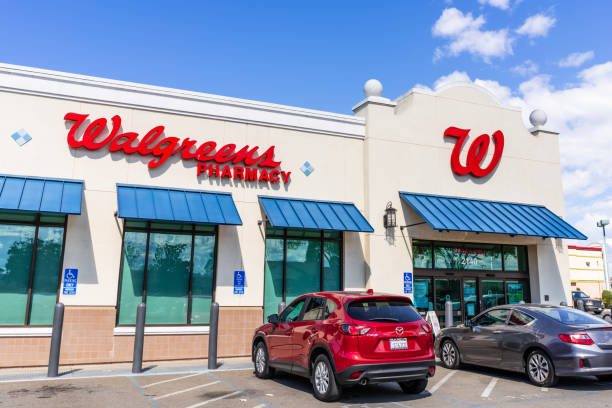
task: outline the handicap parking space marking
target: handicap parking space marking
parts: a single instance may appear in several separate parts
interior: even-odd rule
[[[495,377],[493,377],[490,381],[486,388],[483,391],[481,395],[482,398],[488,398],[491,393],[493,390],[499,379]]]
[[[549,391],[548,387],[541,387],[541,391],[543,392],[547,392]]]
[[[445,376],[431,387],[428,391],[432,394],[436,392],[440,387],[454,375],[457,371],[451,371]]]
[[[160,400],[169,397],[192,391],[198,389],[210,386],[216,384],[221,383],[218,381],[215,381],[203,384],[202,384],[192,387],[185,389],[180,390],[169,393],[159,396],[154,397],[153,399],[156,400]]]
[[[221,372],[215,373],[209,372],[205,372],[206,375],[235,390],[243,394],[247,397],[259,403],[258,407],[261,406],[272,408],[278,408],[269,402],[264,400],[250,392],[234,385],[233,383],[226,379],[222,378],[215,374],[221,374]]]
[[[207,400],[191,405],[185,408],[197,408],[226,398],[243,393],[240,391],[236,391],[226,394]]]
[[[202,373],[194,373],[196,374],[191,374],[174,378],[164,380],[151,383],[144,385],[141,386],[144,388],[146,388],[158,385],[175,381],[181,380],[192,377],[202,375]]]

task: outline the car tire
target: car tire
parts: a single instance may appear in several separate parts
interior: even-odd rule
[[[554,386],[557,382],[558,378],[555,374],[555,370],[552,361],[547,354],[539,350],[533,350],[528,356],[526,362],[526,373],[532,383],[537,386],[546,387]]]
[[[404,382],[399,382],[400,388],[401,386],[402,391],[408,394],[419,394],[426,389],[428,383],[428,379],[419,379],[421,380],[416,380]]]
[[[275,373],[275,369],[269,366],[269,362],[267,349],[265,344],[263,341],[259,341],[254,347],[253,358],[255,371],[255,375],[259,378],[264,379],[268,379],[273,377]]]
[[[342,392],[341,387],[337,384],[333,368],[327,356],[322,354],[315,359],[312,368],[311,380],[313,387],[313,392],[315,397],[320,400],[326,402],[337,401],[340,397]]]
[[[612,382],[612,375],[598,375],[597,378],[600,382]]]
[[[459,351],[455,343],[451,340],[444,340],[440,347],[440,358],[443,366],[448,369],[457,369],[460,364],[460,360]]]
[[[610,314],[606,314],[602,316],[603,320],[604,320],[609,323],[612,323],[612,316]]]

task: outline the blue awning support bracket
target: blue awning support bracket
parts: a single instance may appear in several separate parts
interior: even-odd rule
[[[117,184],[118,218],[141,220],[200,224],[223,225],[242,225],[242,221],[232,197],[231,193],[146,186],[122,184]]]
[[[265,216],[272,226],[278,228],[292,228],[318,230],[373,232],[373,228],[353,203],[278,197],[259,196],[259,201],[264,210]]]
[[[544,206],[540,205],[482,200],[426,194],[399,192],[400,196],[432,229],[440,231],[461,231],[479,233],[507,234],[511,236],[535,236],[545,238],[556,238],[586,240],[586,236]]]
[[[0,211],[12,211],[57,214],[67,214],[81,215],[83,180],[46,178],[11,175],[0,175]]]

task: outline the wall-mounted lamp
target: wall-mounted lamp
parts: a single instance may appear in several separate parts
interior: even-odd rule
[[[397,210],[396,209],[392,207],[392,203],[388,202],[385,210],[384,221],[384,226],[386,229],[391,228],[393,228],[397,226],[396,221],[396,214]]]

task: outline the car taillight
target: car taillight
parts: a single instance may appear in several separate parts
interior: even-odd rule
[[[345,333],[343,334],[354,336],[363,335],[369,332],[371,328],[366,326],[360,326],[352,324],[343,324],[339,325],[340,332]]]
[[[430,325],[427,323],[423,324],[421,326],[426,333],[431,333],[432,330]]]
[[[591,345],[595,343],[593,341],[587,333],[571,333],[569,334],[559,334],[558,337],[563,341],[567,343],[586,345]]]

